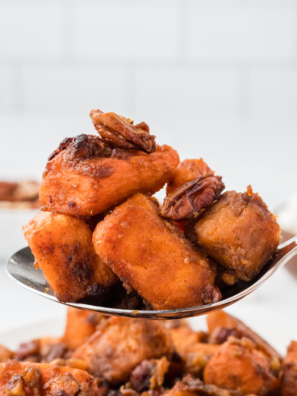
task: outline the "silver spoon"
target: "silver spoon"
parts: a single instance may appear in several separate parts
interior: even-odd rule
[[[85,310],[92,311],[114,316],[121,316],[137,318],[157,319],[176,319],[203,315],[208,313],[213,310],[222,309],[242,299],[254,291],[279,269],[289,261],[293,256],[297,254],[297,235],[283,244],[279,245],[278,250],[274,258],[268,262],[257,276],[252,281],[248,282],[239,281],[235,285],[226,287],[222,292],[222,299],[218,302],[212,304],[188,308],[172,310],[139,310],[119,309],[110,307],[100,306],[82,303],[66,303],[65,305]],[[6,263],[6,271],[9,277],[19,285],[39,295],[56,302],[59,302],[54,295],[43,275],[42,271],[38,270],[33,266],[34,258],[29,247],[26,247],[14,254]]]

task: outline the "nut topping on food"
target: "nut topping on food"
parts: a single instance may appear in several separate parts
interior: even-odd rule
[[[156,150],[155,136],[150,135],[148,125],[143,122],[134,126],[132,121],[122,116],[116,114],[112,112],[108,113],[104,113],[99,110],[91,110],[90,116],[97,131],[103,140],[110,145],[115,148],[135,149],[149,153],[155,152]]]
[[[175,220],[189,219],[199,214],[213,203],[219,196],[225,187],[220,176],[207,175],[185,184],[178,188],[167,196],[161,209],[161,216]]]

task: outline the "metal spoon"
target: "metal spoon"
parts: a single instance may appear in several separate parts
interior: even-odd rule
[[[242,299],[254,291],[280,268],[288,262],[293,256],[297,254],[297,235],[295,237],[280,245],[274,258],[267,263],[261,271],[252,281],[248,282],[239,281],[235,285],[226,287],[226,290],[222,290],[222,299],[218,302],[212,304],[188,308],[172,310],[139,310],[119,309],[111,307],[93,305],[82,303],[66,303],[65,305],[85,310],[93,311],[114,316],[121,316],[137,318],[157,319],[175,319],[203,315],[217,309],[222,309]],[[6,271],[9,277],[19,285],[39,295],[56,302],[59,302],[54,295],[43,275],[42,271],[38,270],[33,266],[34,258],[29,247],[26,247],[13,255],[6,263]]]

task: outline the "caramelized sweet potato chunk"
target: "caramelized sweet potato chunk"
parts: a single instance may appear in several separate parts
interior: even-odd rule
[[[237,338],[247,337],[255,343],[256,347],[269,357],[276,357],[282,360],[282,356],[270,345],[264,340],[256,333],[247,326],[241,321],[233,316],[224,311],[220,310],[218,311],[214,311],[207,315],[207,323],[210,334],[210,341],[215,342],[213,343],[221,344],[225,342],[229,336],[233,336]]]
[[[134,289],[156,309],[172,309],[196,306],[219,300],[221,296],[219,291],[214,285],[215,275],[212,271],[204,254],[194,248],[172,224],[162,219],[158,214],[159,210],[153,201],[141,194],[137,194],[114,210],[110,215],[97,225],[93,235],[93,243],[97,253],[105,264],[109,266],[120,278],[126,288]]]
[[[99,137],[93,136],[81,135],[74,138],[66,139],[53,154],[46,166],[40,188],[40,201],[42,210],[76,216],[85,217],[90,217],[119,204],[137,192],[153,194],[162,188],[174,175],[179,162],[179,157],[176,151],[168,146],[158,146],[154,153],[149,154],[136,150],[110,149]]]
[[[67,318],[65,331],[63,340],[69,349],[76,349],[80,346],[95,332],[98,325],[103,318],[107,318],[107,316],[99,313],[84,311],[76,308],[68,307],[67,312]]]
[[[107,288],[117,281],[117,277],[100,259],[96,254],[92,244],[92,233],[87,224],[81,219],[64,215],[52,214],[48,212],[40,212],[23,228],[26,239],[36,260],[38,265],[52,289],[58,299],[63,302],[75,301],[88,296],[99,295],[105,292]]]
[[[176,328],[169,329],[171,334],[174,345],[176,350],[181,357],[184,357],[187,351],[192,347],[196,345],[204,342],[207,336],[203,331],[197,331],[192,330],[189,326],[183,325]]]
[[[80,370],[67,367],[60,367],[48,364],[28,363],[21,363],[14,360],[0,364],[0,394],[10,396],[75,396],[79,395],[86,396],[99,396],[98,388],[93,378],[85,371]]]
[[[281,389],[280,396],[297,396],[297,342],[293,340],[287,350],[287,355],[283,362],[283,371],[281,381]]]
[[[234,191],[230,191],[225,193],[219,198],[217,202],[205,211],[201,219],[197,221],[192,230],[198,239],[198,243],[207,253],[211,257],[227,268],[233,269],[236,273],[237,277],[245,281],[250,281],[272,257],[276,250],[280,240],[280,228],[276,221],[275,217],[269,210],[258,194],[254,194],[249,186],[247,193],[238,193]]]
[[[278,374],[275,374],[273,364],[275,360],[269,358],[260,351],[256,349],[255,344],[247,338],[237,339],[230,336],[229,340],[220,346],[207,365],[204,371],[204,380],[206,384],[213,384],[219,387],[228,389],[241,391],[244,395],[249,394],[255,394],[259,396],[271,394],[277,390],[279,386],[279,381]]]
[[[181,186],[198,178],[203,177],[207,175],[214,175],[214,173],[203,160],[202,158],[198,159],[187,159],[181,162],[178,167],[176,173],[174,177],[167,185],[166,192],[168,196],[171,193]]]
[[[133,369],[143,360],[148,359],[160,358],[166,356],[170,361],[174,348],[170,335],[166,328],[155,321],[124,318],[112,318],[99,325],[98,329],[88,341],[75,351],[73,358],[83,359],[89,367],[89,372],[95,376],[102,377],[114,384],[122,383],[128,380]]]

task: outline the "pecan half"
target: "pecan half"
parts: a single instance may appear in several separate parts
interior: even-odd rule
[[[220,176],[207,175],[185,184],[181,186],[167,196],[161,209],[161,216],[175,220],[189,219],[198,215],[215,201],[219,196],[225,187]]]
[[[116,114],[112,112],[104,113],[99,110],[91,110],[90,116],[95,128],[101,137],[106,143],[115,148],[135,149],[149,153],[156,151],[155,135],[150,135],[148,125],[143,122],[134,126],[131,120]]]

